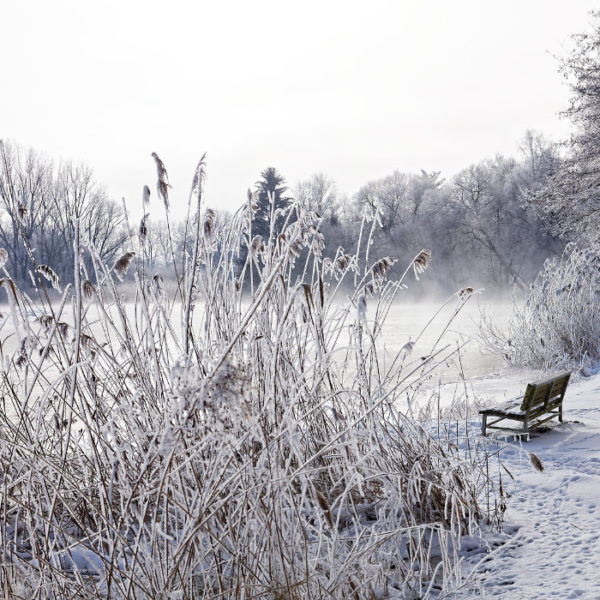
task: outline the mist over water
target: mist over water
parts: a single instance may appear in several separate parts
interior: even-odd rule
[[[479,339],[482,314],[492,318],[495,326],[502,331],[507,325],[513,309],[512,303],[487,303],[482,298],[473,298],[463,306],[459,312],[455,315],[458,300],[454,300],[443,306],[443,301],[428,300],[421,302],[398,302],[393,305],[383,327],[379,342],[384,358],[389,364],[407,342],[416,342],[410,356],[411,361],[430,354],[433,348],[437,350],[449,345],[448,350],[461,346],[461,362],[466,378],[483,377],[506,366],[500,354],[483,353]],[[447,380],[455,380],[458,375],[457,364],[444,365],[435,373]],[[372,315],[368,313],[368,319],[372,319]]]
[[[411,362],[448,346],[446,353],[461,346],[461,365],[467,378],[483,377],[506,366],[501,356],[484,352],[480,344],[480,327],[482,314],[491,319],[496,327],[502,331],[507,325],[513,310],[512,302],[486,302],[484,298],[474,297],[463,305],[460,311],[456,312],[459,300],[454,298],[446,304],[441,300],[428,299],[421,301],[411,298],[394,302],[377,337],[377,345],[383,366],[388,368],[407,342],[415,342],[407,362]],[[18,345],[11,323],[8,306],[0,306],[0,311],[6,317],[1,320],[0,334],[5,354],[16,351]],[[443,364],[436,372],[436,376],[451,381],[458,377],[457,364]],[[375,308],[373,304],[367,311],[367,325],[372,332],[375,318]],[[71,310],[67,307],[61,319],[71,322]],[[31,311],[29,317],[32,322],[38,315]],[[91,307],[90,317],[95,315],[95,308]],[[243,303],[242,310],[249,308],[249,304]],[[181,308],[177,305],[173,309],[176,314]],[[102,331],[97,331],[98,339],[102,338]],[[133,315],[133,303],[129,307]],[[340,339],[339,344],[347,343]]]

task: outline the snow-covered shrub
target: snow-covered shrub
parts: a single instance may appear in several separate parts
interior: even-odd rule
[[[509,325],[509,332],[502,349],[508,361],[513,364],[547,369],[563,367],[580,367],[586,372],[596,371],[600,364],[600,244],[584,248],[571,244],[566,248],[562,257],[547,260],[531,287],[525,304],[521,307],[517,306]]]
[[[453,353],[444,349],[411,363],[405,347],[391,368],[381,369],[376,349],[385,316],[403,282],[388,282],[389,258],[366,264],[359,251],[322,258],[317,216],[297,206],[283,233],[258,241],[251,228],[252,201],[224,224],[202,206],[202,173],[194,180],[197,205],[190,253],[172,265],[179,278],[170,294],[161,278],[148,273],[144,236],[132,236],[127,251],[110,270],[75,223],[75,284],[65,286],[59,304],[50,302],[41,278],[35,303],[12,284],[8,273],[1,283],[10,303],[10,317],[3,321],[0,433],[0,534],[2,586],[7,597],[80,598],[372,598],[388,593],[416,598],[451,588],[460,580],[458,548],[462,534],[472,534],[484,512],[479,505],[487,477],[471,447],[463,453],[449,441],[437,439],[400,409],[400,400],[415,392],[423,376]],[[431,255],[423,250],[408,264],[405,274],[423,272]],[[134,282],[135,296],[127,303],[116,286],[125,277]],[[353,294],[344,300],[335,295],[345,278],[356,276]],[[366,304],[376,304],[376,323],[366,321]],[[81,256],[89,252],[95,273],[88,273]]]

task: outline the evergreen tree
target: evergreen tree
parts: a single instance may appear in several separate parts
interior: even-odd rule
[[[286,195],[287,190],[286,181],[284,177],[273,167],[268,167],[261,172],[261,177],[256,183],[255,191],[258,208],[254,216],[252,225],[253,235],[257,234],[262,236],[265,241],[268,240],[271,228],[271,220],[273,220],[273,233],[275,237],[280,234],[288,215],[288,210],[291,205],[292,198]]]

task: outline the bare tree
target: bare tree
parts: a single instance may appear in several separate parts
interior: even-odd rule
[[[535,191],[544,185],[550,177],[551,177],[560,169],[561,161],[558,151],[558,146],[549,140],[542,134],[533,130],[528,130],[519,146],[520,151],[524,157],[525,161],[523,165],[521,177],[523,185],[530,192]]]
[[[27,272],[31,265],[28,255],[28,248],[35,247],[38,234],[44,231],[48,224],[48,217],[54,194],[52,174],[53,166],[51,162],[43,158],[32,149],[24,150],[18,146],[0,141],[0,200],[4,210],[0,232],[0,238],[3,246],[9,249],[9,267],[17,278],[24,281],[28,279]]]
[[[588,242],[598,238],[600,227],[600,12],[593,12],[595,21],[591,32],[574,36],[575,48],[571,54],[562,61],[560,71],[570,84],[572,94],[569,106],[564,115],[570,119],[575,127],[575,132],[565,144],[567,153],[556,172],[550,176],[541,190],[530,199],[530,204],[554,231],[566,239]]]
[[[313,210],[322,217],[324,221],[331,225],[339,225],[341,214],[340,197],[335,182],[323,173],[317,173],[307,180],[299,183],[295,191],[295,197],[303,206],[309,210]]]
[[[361,187],[357,194],[357,200],[360,205],[370,206],[374,211],[378,211],[382,229],[385,233],[389,233],[397,226],[404,223],[414,212],[410,202],[409,187],[409,176],[396,170],[390,175],[382,179],[372,181]]]
[[[522,206],[523,203],[517,176],[518,172],[516,161],[498,156],[493,160],[469,167],[456,176],[452,184],[450,199],[456,210],[455,215],[457,230],[453,233],[464,249],[468,247],[473,252],[480,257],[497,283],[504,285],[516,284],[523,289],[527,288],[524,278],[523,269],[530,264],[525,258],[529,258],[536,247],[541,245],[536,243],[540,227]]]
[[[124,218],[122,208],[107,197],[105,190],[97,184],[89,167],[67,163],[60,166],[55,183],[57,190],[55,194],[52,213],[55,235],[54,241],[57,261],[68,273],[72,265],[72,245],[75,232],[74,225],[77,218],[80,223],[80,229],[82,237],[93,244],[96,250],[105,262],[111,262],[127,237],[124,228]]]
[[[32,267],[29,252],[34,252],[36,262],[50,265],[64,279],[71,279],[73,272],[73,240],[75,233],[75,220],[79,220],[82,239],[91,241],[104,260],[110,262],[123,243],[125,237],[122,208],[107,198],[106,192],[97,184],[90,169],[84,166],[67,163],[55,168],[53,163],[31,150],[26,150],[14,144],[2,143],[0,147],[0,202],[4,210],[1,218],[0,239],[3,246],[10,249],[10,268],[17,279],[23,284],[29,281],[27,274]]]
[[[422,169],[420,174],[410,176],[410,193],[412,206],[413,216],[417,217],[424,202],[430,197],[441,189],[445,181],[441,176],[441,171],[436,171],[428,172]]]

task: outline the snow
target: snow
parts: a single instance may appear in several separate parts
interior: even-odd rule
[[[529,441],[490,435],[489,443],[492,448],[499,444],[501,461],[514,477],[514,481],[504,477],[504,484],[511,496],[508,500],[505,521],[508,532],[513,525],[516,533],[482,561],[481,556],[465,559],[466,570],[476,564],[474,584],[459,597],[536,599],[549,598],[570,598],[599,599],[600,593],[600,375],[569,384],[564,403],[564,424],[552,424],[550,430],[534,434]],[[502,400],[520,386],[522,392],[527,381],[527,372],[507,370],[498,377],[473,382],[476,394]],[[529,453],[537,455],[543,464],[544,472],[535,471],[530,461]],[[529,381],[536,379],[536,374],[530,373]]]

